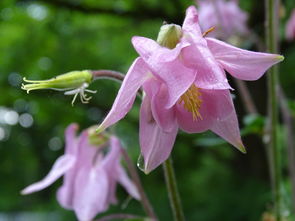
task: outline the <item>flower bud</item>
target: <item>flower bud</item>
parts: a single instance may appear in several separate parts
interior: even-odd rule
[[[72,71],[55,77],[48,80],[28,80],[24,77],[23,81],[30,84],[24,84],[22,85],[22,89],[26,90],[28,94],[31,90],[45,89],[66,90],[78,88],[80,87],[85,83],[89,84],[92,80],[92,75],[90,71]]]
[[[92,98],[86,96],[85,91],[91,93],[96,93],[96,91],[94,91],[86,89],[89,85],[91,82],[93,78],[91,71],[83,70],[85,71],[74,71],[63,74],[47,80],[28,80],[24,77],[23,81],[29,84],[22,84],[22,89],[27,91],[28,94],[31,90],[46,89],[51,89],[55,90],[66,91],[64,95],[74,95],[74,97],[72,101],[72,105],[73,104],[78,94],[80,94],[80,98],[83,104],[84,103],[88,103],[88,101]]]
[[[175,48],[177,44],[182,36],[182,30],[180,26],[179,25],[171,24],[166,24],[161,26],[158,36],[157,41],[160,45],[171,49]]]

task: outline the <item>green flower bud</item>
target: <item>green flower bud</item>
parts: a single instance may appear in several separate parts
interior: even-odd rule
[[[161,26],[158,36],[157,41],[160,45],[171,49],[175,48],[177,44],[182,36],[182,31],[181,26],[173,24],[166,24]]]
[[[83,70],[85,71],[74,71],[63,74],[47,80],[28,80],[24,77],[23,81],[29,84],[22,84],[22,89],[27,91],[28,94],[31,90],[46,89],[50,89],[62,91],[66,91],[64,95],[74,95],[74,97],[72,101],[72,105],[73,104],[78,94],[80,94],[80,98],[83,104],[84,103],[88,103],[88,101],[92,98],[86,96],[85,91],[91,93],[96,93],[96,91],[94,91],[86,89],[89,85],[91,82],[93,78],[91,71]]]

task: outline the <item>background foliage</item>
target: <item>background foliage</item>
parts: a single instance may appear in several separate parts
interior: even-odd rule
[[[32,92],[28,95],[19,88],[23,77],[30,79],[44,79],[73,70],[94,69],[112,69],[125,73],[132,62],[137,56],[130,42],[131,36],[138,35],[155,39],[163,21],[181,23],[184,16],[185,8],[194,2],[187,0],[70,0],[0,0],[0,176],[0,220],[75,220],[73,213],[62,209],[56,201],[55,192],[60,185],[60,181],[43,191],[27,196],[20,196],[20,190],[29,184],[42,178],[49,170],[55,159],[63,153],[64,139],[63,131],[70,122],[77,122],[82,129],[100,122],[110,108],[120,85],[106,80],[93,83],[91,89],[99,90],[89,104],[83,105],[77,102],[75,107],[71,107],[71,98],[55,91],[42,91]],[[263,213],[270,209],[271,201],[271,191],[266,153],[262,141],[264,117],[247,116],[239,96],[236,92],[235,103],[244,135],[243,139],[249,154],[243,155],[211,133],[189,135],[181,132],[178,136],[173,153],[179,186],[187,220],[205,220],[212,221],[219,220],[236,221],[260,220]],[[295,114],[294,92],[295,74],[295,44],[284,40],[284,24],[295,6],[293,0],[287,0],[282,2],[285,7],[281,9],[281,53],[285,56],[285,60],[281,65],[280,79],[294,114]],[[148,175],[140,174],[147,192],[161,220],[171,220],[170,211],[161,167]],[[139,101],[137,103],[127,117],[118,124],[114,130],[123,140],[135,163],[139,154],[138,135],[138,123]],[[249,27],[263,40],[264,1],[240,0],[241,7],[249,13]],[[266,86],[265,77],[256,82],[249,82],[248,86],[261,114],[266,114]],[[284,189],[286,214],[290,214],[291,204],[291,197],[286,155],[283,155],[285,184]],[[143,214],[141,206],[133,199],[122,212]],[[119,189],[120,203],[110,209],[108,213],[121,211],[122,204],[127,197],[123,190]],[[256,51],[256,46],[246,40],[243,45]],[[282,127],[282,148],[285,147],[284,127]]]

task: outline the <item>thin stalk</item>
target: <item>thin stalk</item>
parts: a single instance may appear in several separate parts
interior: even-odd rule
[[[122,83],[124,79],[125,75],[120,72],[111,70],[91,70],[92,76],[93,76],[93,80],[108,79]],[[137,96],[141,98],[142,96],[142,91],[140,88],[138,92],[137,91]]]
[[[281,203],[282,199],[281,192],[281,182],[282,184],[281,176],[280,153],[278,142],[278,101],[277,96],[278,74],[278,70],[277,65],[269,70],[268,77],[268,104],[269,108],[270,128],[270,141],[269,143],[271,159],[271,163],[273,174],[273,197],[275,209],[275,213],[276,221],[282,221],[281,208]],[[267,50],[271,53],[277,53],[278,49],[277,31],[278,29],[278,16],[279,0],[265,0],[266,6],[266,32]]]
[[[163,166],[165,177],[166,184],[170,202],[171,207],[173,212],[174,220],[177,221],[184,221],[185,219],[181,203],[181,201],[177,186],[177,183],[175,175],[175,171],[174,171],[172,158],[171,156],[164,162]]]
[[[122,149],[122,155],[126,162],[128,170],[137,188],[140,195],[141,203],[145,212],[153,221],[157,221],[157,217],[153,209],[143,188],[141,181],[134,165],[128,155],[125,149]]]
[[[241,96],[241,97],[244,107],[246,110],[248,114],[258,114],[258,112],[253,99],[252,98],[245,82],[238,79],[234,79],[236,84],[238,88],[239,93]]]
[[[107,78],[108,79],[115,80],[121,82],[124,80],[124,74],[121,73],[116,71],[110,70],[93,70],[91,71],[94,78],[94,80]]]
[[[291,183],[292,191],[293,210],[295,213],[295,148],[294,135],[295,133],[294,128],[295,122],[293,117],[292,116],[291,112],[288,107],[287,100],[281,87],[279,89],[279,93],[280,107],[286,131],[286,139],[288,158],[288,166]]]

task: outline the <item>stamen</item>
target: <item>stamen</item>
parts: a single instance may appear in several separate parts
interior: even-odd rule
[[[74,106],[74,103],[79,93],[79,95],[80,99],[83,104],[85,104],[89,103],[89,102],[92,98],[92,96],[88,97],[87,96],[85,93],[86,92],[93,93],[93,94],[97,92],[93,90],[90,90],[86,89],[89,85],[86,83],[85,82],[82,86],[73,90],[67,91],[63,94],[68,95],[74,95],[72,102],[72,106]]]
[[[203,33],[203,37],[204,37],[211,32],[215,30],[215,26],[212,26],[212,27],[208,29],[208,30]]]
[[[200,114],[199,110],[201,106],[202,102],[201,97],[200,99],[201,94],[198,87],[194,84],[180,97],[179,101],[179,105],[183,103],[184,110],[185,108],[188,112],[192,113],[193,119],[195,121],[199,119],[203,119],[201,115]]]

